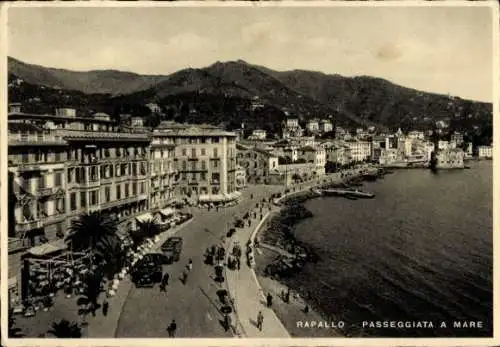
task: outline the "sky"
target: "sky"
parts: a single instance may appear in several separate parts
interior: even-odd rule
[[[188,67],[199,68],[210,65],[217,61],[243,60],[277,70],[303,69],[347,76],[367,75],[384,78],[401,85],[425,91],[441,93],[488,102],[493,101],[493,11],[486,7],[324,7],[268,7],[244,6],[240,7],[168,7],[84,8],[64,7],[10,8],[8,12],[8,55],[28,63],[75,70],[114,69],[146,74],[168,74]]]

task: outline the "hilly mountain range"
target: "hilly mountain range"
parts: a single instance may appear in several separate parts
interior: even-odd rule
[[[356,77],[346,77],[302,70],[277,71],[243,61],[217,62],[207,67],[198,69],[184,69],[169,75],[144,75],[113,70],[104,70],[81,72],[43,67],[24,63],[13,58],[8,58],[9,78],[22,79],[29,87],[30,93],[10,87],[9,101],[22,101],[26,98],[33,99],[36,94],[49,94],[50,103],[63,104],[112,113],[126,111],[147,113],[141,106],[152,101],[157,102],[162,108],[179,113],[183,107],[185,115],[192,115],[189,121],[255,124],[259,127],[263,116],[267,125],[275,129],[284,117],[282,110],[287,109],[304,121],[310,118],[332,116],[336,124],[353,127],[373,125],[385,129],[432,128],[437,121],[442,121],[457,130],[462,130],[483,128],[492,122],[492,105],[445,95],[427,93],[400,86],[383,79],[366,76]],[[255,98],[265,106],[261,109],[249,111],[249,106]],[[198,110],[194,116],[186,108]],[[43,104],[49,101],[39,100]]]

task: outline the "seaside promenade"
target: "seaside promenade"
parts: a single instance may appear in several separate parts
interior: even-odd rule
[[[237,320],[234,324],[237,332],[240,337],[260,338],[290,338],[291,336],[272,308],[267,308],[265,295],[254,270],[247,262],[245,256],[245,260],[242,265],[240,270],[226,270],[226,275],[227,283],[234,306]],[[232,249],[233,244],[238,244],[245,247],[249,241],[253,244],[255,238],[267,219],[273,214],[278,213],[281,207],[274,204],[265,203],[263,209],[263,217],[260,221],[260,207],[254,207],[249,211],[251,216],[255,211],[257,218],[251,218],[251,225],[237,231],[231,240],[228,249]],[[321,184],[325,184],[325,180],[329,183],[340,183],[342,179],[339,172],[322,179],[303,183],[297,186],[291,187],[290,192],[284,195],[275,202],[279,203],[292,196],[299,193]],[[263,326],[261,332],[257,327],[257,316],[260,310],[264,317]],[[356,171],[347,172],[347,176],[349,176]]]
[[[135,288],[128,277],[121,281],[115,296],[107,299],[110,307],[106,317],[99,310],[95,316],[88,315],[82,332],[85,337],[100,338],[125,337],[167,337],[166,325],[174,318],[178,324],[178,337],[232,337],[231,331],[225,333],[221,322],[222,316],[215,300],[218,287],[212,280],[213,269],[203,264],[203,251],[211,245],[223,241],[228,249],[238,241],[244,250],[247,243],[256,233],[271,212],[278,213],[281,207],[266,203],[262,213],[264,219],[260,220],[260,209],[255,206],[273,194],[284,190],[284,186],[268,186],[258,185],[249,187],[244,191],[241,203],[235,206],[217,211],[191,208],[193,219],[175,229],[162,233],[153,250],[157,249],[166,239],[176,233],[184,239],[184,248],[180,262],[167,267],[172,281],[166,294],[150,288]],[[235,305],[235,311],[233,323],[237,337],[291,337],[273,311],[265,307],[265,298],[254,271],[244,261],[240,271],[226,270],[226,284]],[[49,312],[38,312],[35,317],[28,318],[22,317],[16,318],[16,324],[27,337],[51,337],[47,333],[52,323],[65,319],[71,322],[81,322],[75,297],[68,299],[62,295],[58,295],[53,306]],[[310,181],[287,187],[289,193],[278,200],[280,200],[324,183],[340,181],[340,174],[332,174],[317,180]],[[251,219],[251,225],[246,224],[244,229],[240,229],[229,239],[224,236],[235,219],[247,212],[256,212],[257,217]],[[194,270],[185,286],[179,281],[178,276],[190,258],[194,261]],[[265,315],[262,333],[256,328],[257,315],[260,310]]]

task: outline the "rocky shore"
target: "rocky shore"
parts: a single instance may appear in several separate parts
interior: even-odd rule
[[[312,269],[320,259],[316,251],[310,246],[297,240],[294,234],[296,224],[314,216],[304,205],[307,200],[318,197],[312,190],[300,186],[289,190],[289,195],[280,200],[281,210],[268,218],[257,237],[258,241],[262,246],[256,256],[256,273],[259,281],[264,291],[272,294],[275,299],[274,310],[291,335],[295,337],[336,337],[350,335],[346,327],[341,328],[332,326],[325,328],[304,328],[300,322],[322,322],[326,325],[333,322],[339,322],[336,318],[324,311],[314,299],[315,293],[308,292],[303,284],[307,279],[300,275],[304,268]],[[350,172],[328,182],[319,183],[315,186],[320,188],[345,187],[349,185],[359,185],[362,179],[359,172]],[[290,299],[287,303],[281,296],[290,289]]]

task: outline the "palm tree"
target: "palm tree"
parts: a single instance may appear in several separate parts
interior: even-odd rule
[[[161,231],[157,218],[151,218],[149,219],[139,223],[139,229],[143,235],[147,238],[151,238],[159,234]]]
[[[79,219],[72,221],[70,229],[70,233],[66,238],[69,248],[75,251],[85,251],[89,250],[92,251],[96,250],[98,244],[105,238],[109,236],[115,236],[117,228],[116,223],[107,216],[99,212],[95,212],[93,213],[81,215]]]
[[[124,265],[126,257],[126,251],[122,247],[119,239],[117,235],[109,235],[101,239],[101,240],[96,246],[96,257],[99,262],[103,265],[103,269],[109,279],[113,278],[113,277]]]
[[[77,323],[72,323],[67,320],[63,319],[59,323],[54,322],[52,325],[52,329],[47,332],[51,334],[58,338],[82,338],[82,333],[81,329]]]

